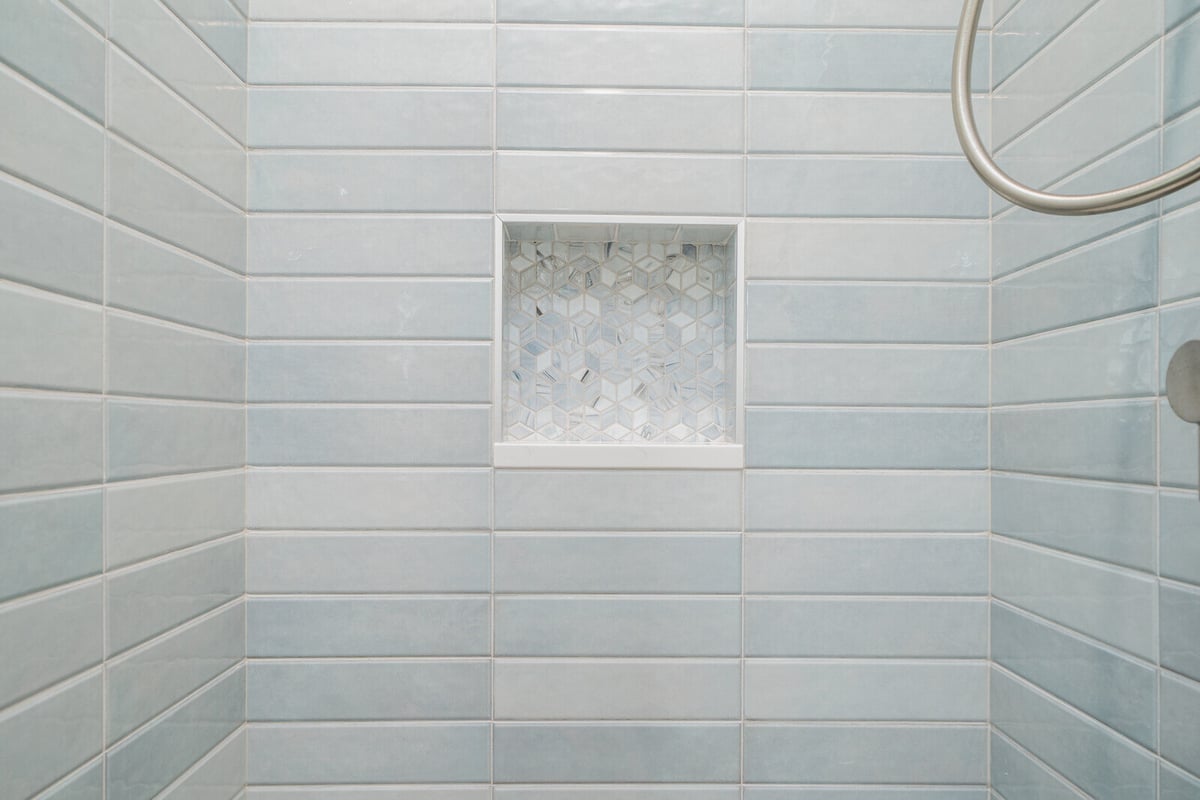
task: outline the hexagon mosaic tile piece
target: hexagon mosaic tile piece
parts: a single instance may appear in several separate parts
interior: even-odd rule
[[[731,244],[533,241],[506,242],[504,289],[504,437],[506,441],[685,443],[732,441],[735,403],[734,364],[736,350],[735,299],[736,280]]]

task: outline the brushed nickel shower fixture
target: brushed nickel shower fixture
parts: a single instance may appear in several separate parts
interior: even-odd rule
[[[951,90],[954,121],[961,146],[972,167],[993,191],[1013,203],[1033,211],[1048,214],[1078,216],[1113,212],[1155,200],[1200,180],[1200,156],[1154,178],[1123,188],[1093,194],[1067,195],[1044,192],[1016,181],[1003,171],[988,152],[980,137],[973,113],[970,81],[974,47],[983,0],[964,0],[954,52]]]

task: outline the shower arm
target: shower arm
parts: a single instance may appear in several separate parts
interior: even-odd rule
[[[983,0],[964,0],[953,59],[952,90],[952,103],[955,126],[964,153],[976,172],[993,191],[1015,204],[1034,211],[1049,214],[1076,216],[1113,212],[1155,200],[1200,180],[1200,156],[1154,178],[1124,188],[1093,194],[1063,195],[1044,192],[1025,185],[1011,178],[996,164],[980,138],[973,112],[970,80],[975,41]]]

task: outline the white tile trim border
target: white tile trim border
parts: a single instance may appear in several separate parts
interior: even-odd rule
[[[491,377],[493,466],[499,468],[556,469],[743,469],[745,464],[744,451],[746,366],[745,301],[745,220],[740,217],[705,217],[499,214],[495,216],[494,239],[492,373]],[[737,321],[734,442],[702,444],[660,444],[563,442],[524,443],[503,441],[503,340],[505,223],[541,223],[631,225],[728,226],[735,229],[735,302]]]

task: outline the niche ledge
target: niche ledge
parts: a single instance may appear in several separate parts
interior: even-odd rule
[[[504,216],[497,222],[494,465],[512,468],[618,468],[735,469],[744,466],[742,378],[743,346],[742,230],[740,220],[714,219],[535,217]]]

